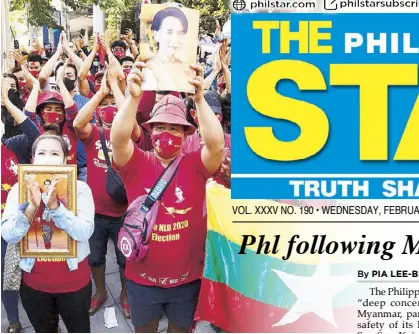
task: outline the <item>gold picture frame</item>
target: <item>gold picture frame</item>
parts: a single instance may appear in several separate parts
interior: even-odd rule
[[[68,233],[58,228],[49,216],[48,211],[43,204],[43,200],[41,200],[41,205],[34,217],[29,230],[20,243],[20,256],[23,258],[30,257],[41,258],[68,258],[77,257],[77,252],[76,241],[71,238]],[[69,210],[76,214],[77,210],[77,165],[50,165],[46,166],[34,165],[22,165],[19,165],[19,203],[21,204],[29,202],[29,193],[28,180],[31,178],[39,183],[43,197],[52,181],[58,176],[60,179],[57,185],[57,196],[59,201]]]

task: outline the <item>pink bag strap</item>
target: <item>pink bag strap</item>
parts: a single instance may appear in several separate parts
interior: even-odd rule
[[[169,185],[177,171],[180,162],[183,157],[183,152],[180,155],[170,162],[170,163],[166,168],[163,173],[156,182],[148,194],[140,209],[143,212],[147,213],[157,200],[159,200],[166,189]]]

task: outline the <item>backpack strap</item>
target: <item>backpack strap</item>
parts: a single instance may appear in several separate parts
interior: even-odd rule
[[[169,185],[177,171],[180,162],[183,157],[183,152],[177,157],[171,161],[164,171],[148,194],[146,199],[142,205],[140,210],[144,212],[149,211],[152,206],[156,201],[160,199],[166,189]]]
[[[105,138],[104,133],[103,127],[99,127],[100,137],[101,144],[103,153],[104,153],[105,158],[107,166],[110,167],[112,166],[109,156],[107,147]]]

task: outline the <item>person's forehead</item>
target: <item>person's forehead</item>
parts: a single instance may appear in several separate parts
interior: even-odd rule
[[[28,66],[39,66],[40,64],[41,63],[37,61],[35,62],[31,62],[27,63],[30,65]]]
[[[43,139],[39,141],[36,151],[42,150],[48,152],[58,151],[62,152],[62,149],[60,144],[57,140],[53,139]]]
[[[65,69],[65,73],[70,73],[75,74],[75,72],[74,68],[70,67],[67,66]]]
[[[153,126],[160,126],[171,127],[182,128],[183,126],[178,124],[166,123],[154,123],[155,125]]]
[[[130,60],[126,60],[122,62],[122,65],[127,65],[132,66],[134,64],[133,61]]]
[[[62,110],[63,106],[61,104],[55,103],[47,103],[45,106],[45,108],[61,108]]]
[[[161,25],[161,28],[168,30],[183,30],[183,27],[181,22],[179,18],[173,16],[169,16],[165,18],[164,18]]]
[[[9,77],[4,77],[3,79],[6,83],[10,84],[14,84],[16,83],[15,80]]]

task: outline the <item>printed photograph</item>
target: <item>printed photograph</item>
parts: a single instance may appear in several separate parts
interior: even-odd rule
[[[24,203],[28,201],[29,195],[28,181],[31,179],[39,183],[41,194],[41,204],[31,223],[31,226],[26,236],[22,239],[20,251],[22,257],[40,257],[45,256],[52,257],[56,256],[63,257],[75,257],[75,241],[64,231],[57,227],[46,204],[48,200],[48,195],[51,185],[54,180],[58,180],[57,187],[57,195],[58,201],[71,211],[76,212],[76,193],[75,189],[76,181],[76,168],[73,166],[64,166],[60,167],[31,165],[21,165],[19,175],[23,182],[19,182],[20,187],[19,192],[20,203]]]
[[[193,93],[195,88],[188,81],[188,79],[195,76],[195,72],[190,69],[190,65],[196,63],[196,52],[198,45],[199,12],[188,8],[180,8],[168,5],[143,5],[140,18],[141,22],[140,45],[141,52],[148,55],[146,61],[147,66],[143,71],[145,79],[142,85],[142,89],[148,91],[173,91]]]

